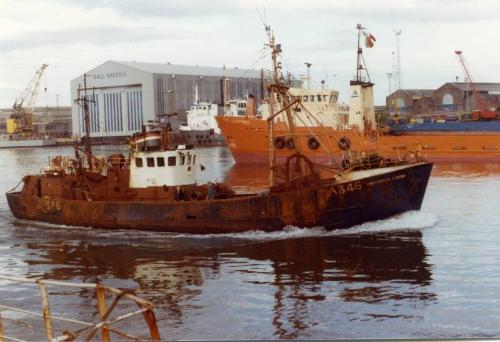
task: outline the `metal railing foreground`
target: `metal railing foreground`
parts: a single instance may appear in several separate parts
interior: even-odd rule
[[[103,285],[99,283],[72,283],[57,281],[46,280],[39,278],[23,278],[0,275],[0,280],[10,281],[16,283],[27,283],[38,286],[42,307],[42,313],[34,312],[0,304],[0,342],[9,341],[24,341],[18,338],[4,335],[4,328],[2,316],[2,311],[13,311],[37,317],[43,317],[46,338],[48,342],[71,341],[78,339],[85,341],[95,340],[100,331],[101,340],[106,342],[111,340],[111,333],[118,335],[121,339],[125,338],[133,340],[141,340],[143,339],[126,333],[111,327],[116,323],[137,315],[142,314],[148,327],[150,338],[153,341],[160,341],[160,336],[159,331],[157,326],[152,303],[135,296],[132,292]],[[49,294],[46,286],[52,286],[95,290],[99,320],[98,322],[89,322],[56,316],[51,314],[49,303]],[[135,303],[139,309],[111,318],[111,314],[121,299],[126,299]],[[81,328],[74,330],[64,330],[62,334],[57,336],[53,325],[53,321],[60,321],[68,323],[79,324]],[[107,305],[106,294],[113,296],[111,304]]]

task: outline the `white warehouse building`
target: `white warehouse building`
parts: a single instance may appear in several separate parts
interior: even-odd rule
[[[223,79],[226,75],[226,85],[227,99],[241,99],[253,94],[259,101],[263,94],[263,86],[264,82],[261,70],[247,70],[235,68],[223,68],[179,65],[170,64],[111,61],[107,61],[71,81],[71,93],[72,99],[78,99],[78,89],[83,87],[85,74],[87,86],[86,94],[91,101],[89,105],[91,137],[105,139],[128,136],[141,130],[141,126],[151,120],[157,120],[163,115],[170,113],[178,113],[178,120],[184,121],[185,113],[194,102],[196,91],[200,101],[221,103]],[[83,109],[73,101],[72,108],[72,122],[73,136],[81,137],[84,132],[83,125]],[[173,120],[174,127],[177,120]]]

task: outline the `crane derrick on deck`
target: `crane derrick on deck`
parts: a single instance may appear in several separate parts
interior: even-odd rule
[[[37,97],[42,76],[44,71],[49,66],[46,64],[42,64],[21,94],[17,97],[13,106],[12,113],[7,121],[7,132],[10,134],[16,133],[33,132],[33,112]]]

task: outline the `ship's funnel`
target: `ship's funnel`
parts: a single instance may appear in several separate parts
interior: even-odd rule
[[[247,99],[246,111],[245,115],[248,116],[256,116],[256,105],[255,96],[254,96],[250,94]]]
[[[375,112],[373,96],[373,84],[369,82],[357,81],[351,81],[350,88],[349,111],[349,126],[362,131],[376,128],[375,127]]]

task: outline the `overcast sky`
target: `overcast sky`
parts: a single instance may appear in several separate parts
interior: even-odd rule
[[[269,54],[262,51],[266,38],[262,21],[272,26],[278,41],[283,46],[283,66],[297,76],[306,73],[304,62],[312,63],[313,84],[318,87],[322,78],[341,92],[340,99],[347,100],[348,83],[355,72],[356,23],[362,23],[377,39],[374,49],[366,49],[365,57],[375,88],[375,102],[382,105],[389,90],[388,73],[393,72],[393,53],[396,48],[395,29],[402,29],[400,54],[402,88],[435,88],[448,81],[454,81],[457,75],[462,81],[464,76],[453,51],[462,50],[477,82],[500,82],[500,41],[498,32],[500,7],[500,1],[492,0],[467,1],[463,0],[419,1],[401,0],[288,0],[284,1],[236,0],[15,0],[0,0],[0,108],[11,107],[16,97],[24,88],[42,62],[49,64],[43,79],[37,106],[54,105],[58,93],[60,105],[70,105],[70,80],[107,60],[120,60],[215,66],[250,68],[270,67]]]

